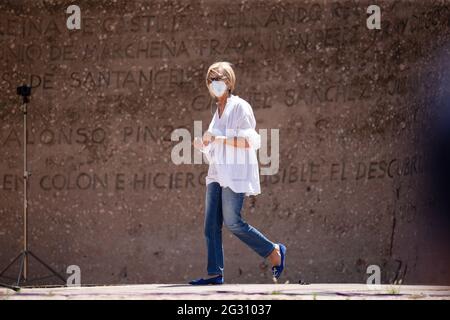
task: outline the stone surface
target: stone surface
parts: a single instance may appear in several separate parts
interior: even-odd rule
[[[434,211],[434,201],[425,179],[430,171],[426,161],[427,130],[433,126],[430,115],[434,99],[442,101],[450,87],[441,85],[448,69],[449,1],[378,1],[382,10],[382,30],[367,30],[366,23],[368,2],[339,1],[77,1],[82,13],[82,30],[67,31],[65,8],[74,1],[0,1],[0,268],[21,251],[22,197],[22,119],[15,88],[24,81],[34,85],[29,111],[29,199],[30,249],[63,274],[69,265],[80,266],[82,284],[129,284],[183,282],[206,273],[206,257],[203,225],[206,164],[173,164],[170,155],[174,144],[169,137],[175,128],[186,128],[193,132],[194,121],[201,121],[205,130],[211,118],[210,101],[204,79],[208,66],[218,60],[234,62],[237,78],[236,93],[252,105],[259,129],[280,129],[280,161],[277,175],[261,176],[263,194],[246,199],[242,217],[272,240],[288,245],[286,277],[289,281],[366,283],[368,265],[379,265],[383,284],[401,280],[406,284],[450,284],[448,230]],[[230,283],[270,283],[270,266],[225,229],[224,240],[226,277]],[[44,270],[31,262],[31,277],[44,275]]]
[[[11,290],[0,290],[0,299],[29,299],[48,299],[69,300],[80,299],[84,300],[97,299],[177,299],[214,300],[237,299],[248,300],[254,299],[281,300],[295,299],[304,300],[333,300],[337,299],[346,300],[366,300],[373,299],[396,300],[450,300],[450,287],[440,286],[412,286],[382,285],[376,289],[360,284],[319,284],[309,285],[287,284],[249,284],[210,286],[195,286],[179,284],[157,284],[151,285],[106,286],[94,287],[50,288],[23,288],[19,293],[15,293]]]

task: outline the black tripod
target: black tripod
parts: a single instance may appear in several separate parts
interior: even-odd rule
[[[20,287],[21,283],[26,283],[32,281],[40,280],[55,276],[61,280],[66,285],[66,279],[28,249],[28,213],[27,190],[28,179],[31,174],[27,169],[27,106],[31,92],[31,87],[24,85],[17,88],[17,94],[22,97],[22,105],[24,129],[24,138],[23,147],[24,159],[23,166],[24,170],[23,175],[23,183],[24,187],[23,198],[23,203],[24,207],[23,214],[23,249],[0,273],[0,278],[9,279],[17,282],[15,286],[0,284],[0,286],[9,288],[18,291]],[[42,278],[29,280],[28,277],[28,264],[30,256],[38,262],[54,275]],[[19,261],[19,273],[17,279],[4,276],[5,272],[17,261]]]

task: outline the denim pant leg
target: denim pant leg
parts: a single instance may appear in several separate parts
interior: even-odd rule
[[[241,217],[241,211],[243,204],[245,193],[236,193],[228,187],[224,187],[222,190],[222,208],[223,220],[225,224],[230,231],[262,257],[267,258],[275,247],[275,244],[269,240],[259,231],[244,221]]]
[[[205,205],[205,213],[204,234],[206,239],[207,253],[207,271],[208,275],[223,274],[224,266],[224,258],[222,240],[222,227],[223,223],[222,208],[222,188],[218,182],[212,182],[207,185]]]

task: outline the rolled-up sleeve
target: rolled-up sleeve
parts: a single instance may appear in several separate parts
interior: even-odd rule
[[[256,130],[256,121],[252,110],[250,106],[245,106],[239,105],[238,111],[236,117],[236,128],[234,136],[246,138],[250,147],[256,150],[260,148],[261,144],[261,138],[259,134]]]

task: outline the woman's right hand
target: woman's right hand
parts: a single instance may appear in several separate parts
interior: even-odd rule
[[[194,137],[194,141],[193,142],[194,148],[201,150],[204,146],[202,142],[202,138],[198,137]]]
[[[214,140],[214,136],[208,131],[206,131],[203,136],[203,144],[206,146],[211,142],[215,141]]]

